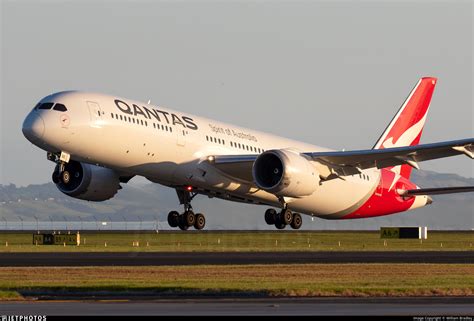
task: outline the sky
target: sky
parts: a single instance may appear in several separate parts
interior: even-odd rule
[[[390,1],[376,2],[354,1],[243,1],[219,2],[187,1],[9,1],[1,0],[0,184],[26,185],[49,182],[54,165],[46,159],[46,153],[29,143],[22,135],[21,125],[26,115],[42,97],[54,92],[71,89],[96,91],[153,103],[174,109],[276,134],[325,147],[345,150],[371,148],[420,77],[434,76],[439,78],[421,142],[426,143],[473,137],[473,3],[469,1]],[[466,156],[421,163],[422,169],[474,177],[474,164]]]

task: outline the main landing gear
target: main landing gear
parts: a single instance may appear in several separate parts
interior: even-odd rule
[[[302,225],[302,216],[298,213],[292,213],[288,208],[283,208],[279,213],[274,209],[267,209],[265,213],[265,222],[269,225],[274,225],[278,229],[284,229],[289,224],[293,229],[299,229]]]
[[[198,194],[196,193],[191,194],[191,192],[187,190],[186,191],[182,190],[176,189],[177,194],[180,201],[180,204],[184,204],[184,211],[181,215],[176,211],[169,212],[168,217],[168,224],[172,227],[178,227],[182,230],[188,230],[189,228],[194,226],[195,230],[202,230],[205,226],[205,216],[200,213],[194,214],[191,204],[191,200]]]

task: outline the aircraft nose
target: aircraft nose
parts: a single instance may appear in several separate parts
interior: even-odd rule
[[[45,126],[43,118],[35,111],[31,111],[28,115],[23,122],[22,131],[24,135],[27,139],[33,143],[37,143],[44,135]]]

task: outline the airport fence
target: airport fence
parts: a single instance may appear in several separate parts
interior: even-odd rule
[[[66,218],[63,220],[27,220],[20,217],[16,220],[9,220],[5,218],[1,218],[0,225],[0,231],[80,231],[84,230],[97,231],[115,231],[113,230],[126,231],[164,230],[171,229],[166,222],[161,222],[157,220],[144,220],[124,221],[102,220],[90,221],[92,220],[69,220]]]

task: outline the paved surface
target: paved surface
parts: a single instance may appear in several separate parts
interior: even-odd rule
[[[470,316],[474,315],[474,298],[444,298],[366,299],[354,298],[350,299],[324,298],[296,299],[245,299],[235,300],[231,299],[199,300],[192,299],[170,300],[111,302],[53,301],[31,302],[0,302],[0,315],[112,315],[415,315],[426,316],[453,315]]]
[[[102,252],[98,253],[76,252],[16,253],[0,253],[0,266],[110,266],[187,265],[208,264],[212,265],[223,264],[283,264],[306,263],[470,263],[474,263],[474,251],[442,252],[432,251],[422,252],[418,251],[408,252],[364,252],[357,252],[179,252]]]

